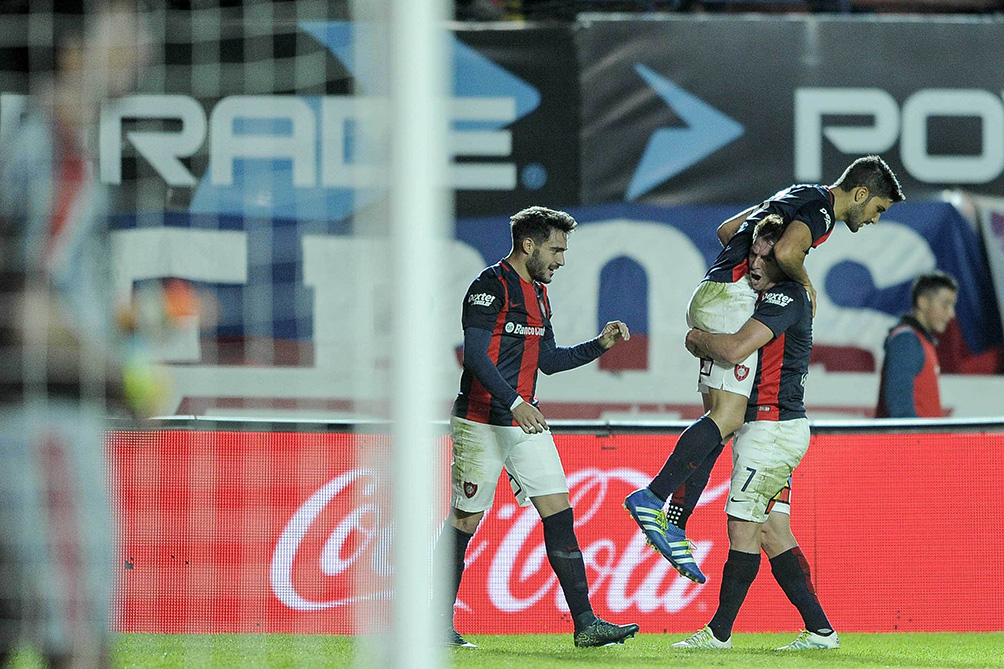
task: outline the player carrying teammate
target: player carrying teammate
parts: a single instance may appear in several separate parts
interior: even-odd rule
[[[779,267],[788,277],[807,288],[814,313],[816,293],[802,264],[807,253],[827,239],[836,220],[843,220],[852,233],[874,222],[894,203],[905,199],[898,180],[886,163],[877,155],[856,159],[833,185],[795,185],[781,191],[758,206],[746,210],[720,225],[717,234],[724,248],[691,299],[688,309],[688,325],[713,333],[735,333],[752,314],[756,296],[748,280],[748,258],[754,226],[768,214],[778,214],[787,226],[773,249]],[[702,584],[706,579],[692,555],[684,529],[725,442],[741,426],[756,369],[755,349],[747,359],[728,363],[708,357],[701,360],[698,386],[707,413],[683,432],[673,452],[648,487],[632,492],[625,501],[626,508],[654,547],[684,576]],[[662,509],[672,495],[669,518]]]
[[[803,617],[806,630],[782,650],[838,648],[839,642],[814,592],[807,563],[790,530],[790,475],[809,447],[809,428],[803,403],[804,385],[807,376],[812,343],[811,305],[804,286],[787,278],[774,257],[775,242],[782,236],[784,221],[774,214],[761,220],[755,228],[748,266],[752,286],[760,295],[752,317],[734,334],[713,334],[696,328],[687,333],[687,348],[694,356],[736,362],[756,354],[759,364],[744,422],[733,441],[733,463],[727,507],[730,550],[723,570],[718,609],[708,626],[673,647],[715,649],[730,648],[733,622],[759,569],[761,548],[768,554],[775,579]]]
[[[627,326],[619,321],[608,322],[597,338],[571,347],[556,347],[551,324],[551,310],[546,287],[556,270],[563,265],[568,236],[576,226],[576,221],[566,213],[537,206],[524,209],[511,217],[512,249],[508,257],[483,271],[468,288],[463,305],[464,351],[461,387],[453,408],[451,426],[453,445],[451,514],[445,532],[452,533],[453,542],[442,536],[436,550],[437,569],[452,576],[448,605],[450,621],[464,568],[465,550],[485,511],[491,507],[500,473],[504,466],[519,505],[533,504],[542,518],[547,558],[558,579],[574,622],[574,645],[584,647],[622,643],[638,631],[638,624],[614,625],[595,616],[590,605],[585,565],[575,534],[567,483],[552,435],[535,399],[537,369],[548,375],[590,363],[621,340],[630,338]],[[449,644],[459,646],[473,646],[451,628]]]

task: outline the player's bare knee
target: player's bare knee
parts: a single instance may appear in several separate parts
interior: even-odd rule
[[[746,520],[731,516],[729,516],[727,523],[729,540],[731,549],[743,552],[758,553],[760,549],[760,543],[762,524]]]
[[[761,544],[765,552],[769,554],[771,553],[773,547],[777,545],[778,541],[778,537],[774,528],[769,527],[765,524],[761,531]]]
[[[711,407],[708,415],[718,426],[723,438],[727,437],[739,429],[744,422],[747,400],[745,396],[722,390],[716,390],[711,393]]]
[[[762,528],[760,538],[761,545],[765,553],[772,558],[796,546],[797,542],[791,531],[786,514],[772,513]]]
[[[484,511],[473,513],[466,512],[453,508],[451,514],[451,524],[459,530],[468,534],[473,534],[477,528],[484,515]]]
[[[531,500],[542,519],[561,512],[571,507],[567,493],[555,493],[557,494],[544,495],[531,498]]]
[[[709,416],[715,423],[719,429],[723,439],[734,433],[742,426],[744,417],[745,407],[740,410],[738,410],[733,407],[711,409]]]

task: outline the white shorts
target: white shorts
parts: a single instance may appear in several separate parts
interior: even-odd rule
[[[791,513],[787,503],[790,492],[790,478],[792,472],[807,451],[810,436],[807,418],[783,421],[753,421],[745,423],[737,432],[732,445],[733,465],[729,496],[725,509],[729,516],[763,524],[772,510],[784,513]]]
[[[688,326],[714,333],[732,334],[738,331],[752,316],[756,303],[757,296],[746,276],[738,282],[726,283],[706,280],[701,282],[695,291],[688,306],[687,320]],[[757,352],[755,351],[743,361],[736,365],[715,361],[709,358],[701,360],[698,387],[699,392],[706,393],[712,389],[721,389],[748,397],[750,396],[757,363]]]
[[[115,542],[108,491],[109,468],[106,460],[101,415],[68,402],[51,401],[43,407],[0,406],[0,599],[0,648],[7,650],[24,641],[36,644],[42,653],[95,652],[108,636],[114,575]]]
[[[520,427],[488,425],[451,416],[451,435],[453,443],[452,482],[452,504],[457,509],[471,514],[488,510],[492,505],[498,480],[503,467],[507,471],[514,494],[520,506],[528,506],[531,497],[568,492],[567,480],[550,431],[528,435]]]

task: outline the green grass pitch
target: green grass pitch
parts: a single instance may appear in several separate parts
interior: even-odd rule
[[[721,651],[674,650],[669,646],[686,635],[643,634],[621,646],[592,649],[574,649],[569,635],[468,635],[469,639],[479,645],[479,649],[445,649],[444,666],[484,669],[510,667],[517,669],[588,667],[726,667],[755,668],[774,667],[921,668],[940,669],[1004,667],[1004,633],[962,634],[846,634],[841,634],[841,648],[837,650],[779,653],[771,650],[792,640],[795,634],[736,634],[733,638],[734,649]],[[351,666],[359,642],[349,637],[312,635],[176,635],[126,634],[116,636],[111,666],[123,668],[179,668],[189,669],[227,667],[299,668]],[[38,657],[26,650],[12,658],[9,668],[27,669],[41,666]]]

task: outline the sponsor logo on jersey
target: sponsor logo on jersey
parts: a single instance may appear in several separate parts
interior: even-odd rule
[[[543,336],[545,333],[545,327],[533,327],[511,322],[507,322],[505,326],[505,333],[528,336]]]
[[[763,302],[775,305],[783,308],[788,306],[793,301],[792,297],[779,293],[765,293],[762,298]]]
[[[495,296],[487,293],[482,293],[480,294],[472,294],[468,296],[468,303],[475,306],[490,307],[496,298]]]
[[[734,372],[735,376],[738,381],[742,381],[749,375],[750,369],[748,366],[742,365],[735,365]]]
[[[820,211],[824,218],[826,229],[829,231],[833,224],[833,222],[826,208],[821,208]]]
[[[463,489],[465,496],[469,499],[473,498],[477,491],[479,485],[469,482],[464,482]]]

